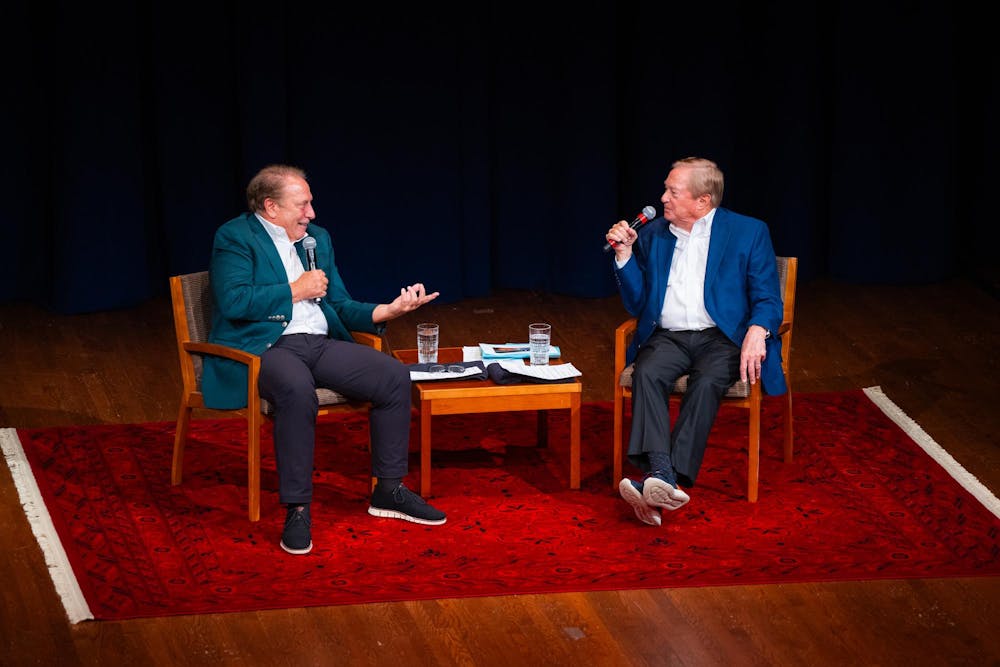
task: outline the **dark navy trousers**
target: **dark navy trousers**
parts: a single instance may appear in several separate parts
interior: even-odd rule
[[[274,440],[279,483],[279,501],[284,504],[307,503],[312,501],[315,436],[318,401],[314,392],[317,387],[330,389],[356,400],[371,402],[369,418],[372,453],[372,474],[378,477],[404,478],[408,471],[408,455],[411,412],[411,384],[408,368],[397,360],[371,347],[312,334],[290,334],[283,336],[261,356],[261,368],[258,386],[260,395],[274,405]]]

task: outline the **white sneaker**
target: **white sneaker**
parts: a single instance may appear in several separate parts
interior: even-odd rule
[[[637,487],[637,483],[628,478],[623,478],[619,484],[619,492],[622,498],[631,505],[638,519],[644,523],[650,525],[657,526],[661,526],[661,516],[659,510],[647,504],[643,499],[643,495]]]
[[[678,488],[656,477],[649,477],[643,481],[642,498],[645,504],[656,507],[660,507],[669,511],[676,510],[689,502],[690,496]]]

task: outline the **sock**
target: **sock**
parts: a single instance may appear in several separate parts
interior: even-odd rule
[[[669,454],[665,452],[649,452],[648,457],[650,468],[650,475],[658,477],[662,479],[676,488],[677,486],[676,476],[671,463]]]

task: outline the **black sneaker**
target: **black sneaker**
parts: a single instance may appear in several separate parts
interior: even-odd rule
[[[427,525],[438,525],[446,523],[446,514],[428,504],[423,498],[406,488],[401,482],[395,489],[389,490],[378,484],[372,494],[370,506],[367,510],[369,514],[377,517],[396,518]]]
[[[286,517],[285,525],[280,544],[281,548],[291,554],[300,555],[310,552],[313,545],[311,539],[311,520],[309,504],[289,506]]]

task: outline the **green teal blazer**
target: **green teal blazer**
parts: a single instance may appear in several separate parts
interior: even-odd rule
[[[216,231],[210,265],[210,282],[213,296],[212,323],[208,341],[261,355],[279,339],[292,316],[291,288],[282,262],[270,236],[253,213],[247,213],[225,223]],[[331,240],[327,231],[313,223],[307,229],[317,242],[316,257],[317,268],[323,270],[329,280],[328,290],[320,305],[328,324],[328,336],[352,342],[351,330],[381,334],[385,327],[372,322],[372,313],[377,304],[356,301],[351,298],[336,267]],[[206,407],[220,409],[242,408],[247,404],[247,369],[243,364],[219,357],[206,356],[201,386]],[[301,243],[296,243],[304,268],[309,267]]]

